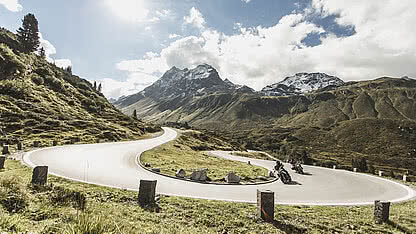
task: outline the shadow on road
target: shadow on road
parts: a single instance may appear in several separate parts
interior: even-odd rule
[[[296,181],[293,181],[292,179],[292,181],[287,184],[290,185],[302,185],[302,184]]]

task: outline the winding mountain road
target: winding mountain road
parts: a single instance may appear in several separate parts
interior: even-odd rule
[[[34,151],[25,154],[23,159],[25,163],[32,167],[43,165],[49,166],[49,173],[76,181],[138,191],[139,179],[157,180],[157,193],[168,195],[219,200],[246,202],[256,202],[256,189],[275,191],[275,203],[284,204],[309,205],[362,205],[373,204],[375,200],[386,200],[394,203],[416,198],[416,192],[407,186],[382,178],[359,173],[309,166],[303,166],[308,175],[300,175],[289,171],[296,185],[284,185],[279,181],[258,185],[221,185],[196,183],[163,176],[153,173],[139,166],[137,162],[137,156],[144,152],[176,138],[177,132],[169,128],[164,128],[164,134],[158,137],[150,139],[127,142],[63,146],[41,149]],[[210,152],[214,155],[228,159],[245,162],[271,169],[274,165],[273,161],[251,159],[229,155],[227,152]]]

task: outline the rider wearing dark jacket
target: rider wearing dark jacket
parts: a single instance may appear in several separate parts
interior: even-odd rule
[[[276,172],[284,165],[279,161],[277,159],[276,164],[274,168],[276,171]]]

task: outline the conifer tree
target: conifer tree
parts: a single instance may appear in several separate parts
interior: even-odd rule
[[[137,118],[137,112],[135,108],[133,112],[133,116],[136,120]]]
[[[44,48],[42,47],[41,46],[39,54],[42,58],[46,58],[46,53]]]
[[[22,27],[20,27],[17,31],[17,39],[20,45],[22,52],[27,53],[33,52],[36,51],[39,46],[40,42],[39,39],[39,35],[38,22],[36,18],[33,14],[29,13],[30,14],[25,15],[23,20],[22,21]]]
[[[102,84],[100,83],[98,86],[98,90],[96,91],[101,92],[102,88]]]
[[[97,84],[95,80],[93,86],[94,90],[97,90]]]
[[[72,74],[72,66],[68,66],[65,70],[67,72],[71,74]]]

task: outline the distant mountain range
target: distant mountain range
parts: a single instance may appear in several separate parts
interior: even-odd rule
[[[228,79],[222,80],[219,76],[218,72],[211,66],[207,64],[202,64],[193,69],[180,69],[173,67],[169,70],[158,80],[153,84],[137,94],[122,97],[117,100],[110,100],[117,106],[123,108],[133,104],[145,98],[151,98],[154,100],[165,100],[174,99],[179,97],[183,98],[193,96],[201,96],[220,92],[227,93],[250,93],[267,96],[283,96],[300,95],[328,87],[333,88],[344,85],[344,82],[339,78],[322,73],[299,73],[294,76],[288,77],[282,81],[265,87],[259,92],[245,85],[237,85],[233,83]]]
[[[168,121],[175,122],[187,122],[203,126],[208,126],[232,128],[236,124],[242,128],[241,124],[248,121],[270,121],[286,126],[302,124],[329,127],[337,122],[358,118],[369,117],[375,118],[416,119],[416,111],[411,108],[416,103],[411,95],[400,93],[400,101],[395,101],[389,92],[396,93],[404,88],[415,88],[416,82],[413,78],[380,78],[372,81],[350,82],[346,83],[339,78],[322,73],[298,73],[279,82],[268,86],[257,92],[246,86],[237,85],[228,80],[221,79],[217,71],[210,65],[204,64],[192,69],[179,69],[174,67],[169,70],[156,82],[139,93],[121,98],[113,103],[125,113],[130,114],[136,109],[139,118],[154,121],[161,123]],[[330,106],[329,110],[322,111]]]

